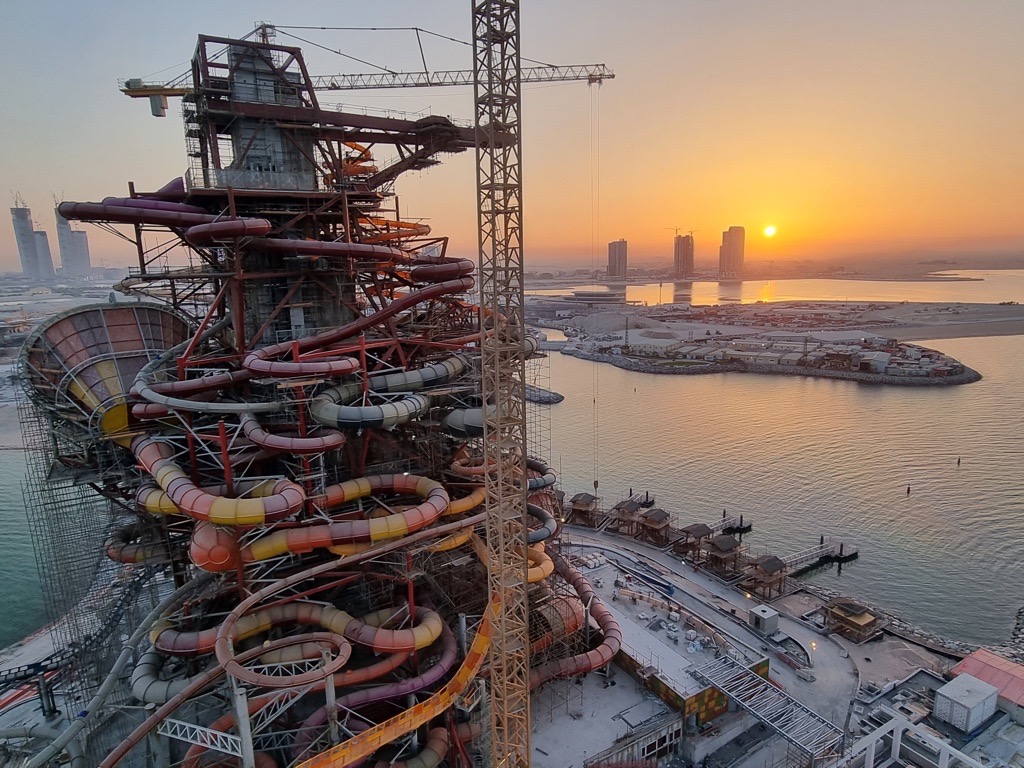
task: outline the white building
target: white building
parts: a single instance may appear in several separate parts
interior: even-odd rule
[[[994,714],[997,708],[998,688],[966,673],[959,675],[936,691],[933,714],[939,719],[966,733],[972,732]]]

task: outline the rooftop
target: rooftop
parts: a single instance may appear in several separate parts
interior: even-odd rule
[[[969,674],[960,674],[951,681],[937,690],[935,695],[941,695],[965,705],[971,707],[984,702],[998,692],[997,688]]]
[[[1015,663],[985,649],[980,649],[969,656],[953,668],[952,673],[959,675],[966,673],[997,688],[1000,696],[1020,706],[1024,706],[1024,665]]]

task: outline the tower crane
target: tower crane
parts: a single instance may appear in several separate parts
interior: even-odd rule
[[[663,227],[663,229],[669,230],[673,230],[675,236],[678,236],[680,231],[683,227],[676,226],[674,227],[670,226],[668,227]],[[692,237],[694,233],[701,230],[690,229],[686,232]]]
[[[496,768],[530,768],[529,634],[528,630],[525,453],[526,442],[524,289],[522,239],[521,131],[520,126],[521,94],[519,0],[473,0],[474,101],[481,324],[487,319],[493,323],[493,334],[481,333],[482,394],[484,405],[484,465],[493,469],[485,475],[489,593],[498,606],[490,657],[492,765]],[[496,133],[503,132],[510,138],[500,142]]]
[[[442,70],[428,71],[424,62],[424,70],[419,72],[398,72],[388,71],[376,73],[320,75],[311,76],[310,80],[314,91],[342,91],[449,86],[474,86],[475,70]],[[187,72],[167,82],[156,82],[135,78],[121,79],[118,84],[120,90],[130,98],[149,98],[154,116],[164,117],[168,98],[182,97],[193,92],[192,73]],[[615,77],[614,73],[604,64],[558,65],[545,65],[519,68],[520,83],[582,81],[594,85]],[[265,39],[274,31],[273,25],[262,23],[254,31]]]

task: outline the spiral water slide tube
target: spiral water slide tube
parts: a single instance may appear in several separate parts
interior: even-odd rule
[[[418,728],[451,708],[480,672],[488,652],[497,614],[497,598],[492,596],[486,612],[463,662],[449,681],[436,692],[403,712],[365,730],[337,746],[320,753],[302,762],[297,768],[340,768],[354,764],[405,734]]]
[[[168,656],[151,646],[149,650],[142,654],[137,662],[131,677],[131,689],[133,697],[145,703],[162,704],[186,689],[196,681],[205,675],[205,671],[191,676],[177,676],[165,679],[161,674],[168,660]]]
[[[492,596],[480,626],[462,664],[446,684],[431,696],[399,714],[354,736],[345,742],[302,763],[307,766],[320,765],[345,766],[355,764],[380,748],[448,710],[479,672],[488,649],[496,611],[496,602]],[[235,658],[231,648],[231,638],[249,614],[251,608],[285,589],[338,566],[367,555],[345,558],[335,563],[326,563],[282,579],[247,598],[234,609],[219,627],[215,645],[219,666],[223,668],[240,667],[243,661]],[[375,701],[404,695],[410,688],[418,690],[439,681],[456,656],[453,639],[448,629],[442,660],[418,678],[396,684],[398,688],[386,686],[352,695]],[[466,523],[470,525],[480,522],[479,516],[469,521],[449,524],[433,531],[424,531],[411,536],[410,540],[426,538],[433,534],[445,534]],[[399,546],[396,542],[382,546],[382,552]],[[165,712],[174,711],[170,703],[163,708]],[[156,721],[159,712],[149,721]],[[442,623],[442,632],[448,628]],[[137,730],[133,737],[142,733]],[[178,697],[184,699],[184,693]]]
[[[395,300],[372,314],[363,316],[340,328],[292,342],[284,342],[262,348],[249,354],[243,362],[243,366],[251,373],[266,376],[292,377],[341,375],[354,372],[358,367],[358,361],[353,358],[343,358],[339,360],[294,362],[271,359],[296,351],[300,354],[351,338],[421,303],[447,295],[460,293],[470,290],[475,283],[469,276],[453,280],[445,280],[415,291]],[[286,241],[303,243],[308,241]],[[337,245],[351,245],[344,242]],[[381,246],[366,246],[374,248]]]
[[[287,553],[298,554],[355,543],[373,543],[401,537],[429,526],[445,514],[450,505],[448,493],[440,483],[421,476],[392,474],[359,478],[328,487],[316,500],[328,511],[348,502],[384,492],[420,496],[421,503],[386,516],[360,520],[348,520],[277,530],[235,551],[233,535],[223,529],[200,522],[193,535],[191,549],[192,560],[205,571],[222,572],[234,570],[239,564],[264,560]]]
[[[454,634],[445,626],[441,646],[441,654],[437,661],[419,675],[394,683],[388,683],[351,692],[336,699],[335,709],[340,714],[347,710],[356,711],[377,702],[401,699],[410,694],[417,693],[435,684],[448,674],[455,665],[458,657],[458,649]],[[297,759],[305,757],[314,738],[328,722],[329,712],[328,707],[321,707],[303,721],[293,749],[293,756]]]
[[[140,543],[135,540],[145,533],[146,528],[140,524],[133,524],[113,530],[104,543],[103,548],[108,558],[114,561],[127,564],[140,563],[156,564],[170,562],[167,544],[162,541]]]
[[[286,518],[298,512],[303,506],[307,495],[300,485],[283,478],[274,484],[258,483],[247,490],[254,495],[250,498],[230,498],[211,493],[195,484],[188,475],[172,458],[173,450],[168,444],[141,434],[132,441],[131,448],[143,469],[151,475],[177,510],[197,520],[223,525],[262,525]],[[160,506],[160,502],[152,501],[147,497],[138,501],[144,506]]]
[[[440,635],[444,625],[437,613],[421,607],[415,611],[413,618],[417,623],[407,629],[384,629],[379,626],[403,614],[401,609],[385,609],[357,619],[343,611],[316,603],[297,601],[271,607],[243,616],[232,624],[231,632],[225,636],[225,642],[237,642],[263,633],[275,626],[289,624],[317,626],[378,653],[412,652],[430,646]],[[229,664],[232,654],[217,648],[217,638],[222,629],[219,625],[206,630],[186,632],[176,630],[168,619],[162,619],[155,622],[150,632],[150,640],[155,648],[162,653],[175,656],[205,654],[217,652],[220,663]]]
[[[532,690],[550,679],[578,675],[609,664],[621,648],[622,642],[622,632],[614,616],[604,605],[585,577],[559,556],[555,556],[553,560],[558,573],[572,585],[582,603],[590,606],[589,613],[598,625],[604,638],[596,648],[568,658],[550,661],[530,670],[530,685]]]
[[[558,533],[558,523],[554,516],[541,506],[527,502],[526,512],[541,523],[540,528],[527,530],[527,543],[532,544],[552,538]],[[554,471],[543,462],[529,457],[526,461],[527,470],[536,472],[538,476],[527,479],[527,491],[531,494],[553,485],[557,480]],[[475,478],[483,476],[487,469],[483,462],[470,458],[461,458],[452,463],[451,471],[456,475]]]
[[[369,729],[371,735],[348,747],[359,751],[357,757],[324,764],[341,766],[355,764],[379,748],[446,711],[466,689],[479,672],[489,647],[496,604],[492,597],[468,653],[453,678],[436,694],[398,716]],[[184,703],[225,676],[225,665],[219,662],[205,672],[192,678],[185,688],[172,695],[101,762],[100,768],[113,768],[160,723]],[[236,607],[218,630],[227,647],[236,623],[253,607],[296,585],[369,557],[367,552],[310,567],[281,579],[250,596]],[[396,669],[407,657],[408,653],[398,653],[366,667],[334,675],[335,685],[350,686],[376,679]],[[451,534],[465,528],[470,528],[483,522],[483,514],[411,535],[404,541],[384,543],[376,554],[386,554],[404,544],[415,544]],[[202,578],[180,589],[163,601],[147,618],[125,646],[125,652],[129,651],[144,629],[153,625],[160,615],[173,610],[187,594],[210,578],[207,573]],[[283,638],[230,657],[238,665],[244,665],[296,643],[296,638]],[[86,725],[88,718],[83,718],[76,729],[70,729],[33,764],[39,768]],[[104,700],[118,678],[123,666],[115,665],[92,705]]]
[[[310,414],[321,425],[338,428],[360,428],[373,427],[389,429],[424,414],[433,405],[431,396],[413,394],[426,387],[447,383],[457,378],[465,372],[469,364],[462,356],[454,356],[446,360],[417,369],[369,377],[366,384],[367,389],[374,394],[398,392],[407,393],[401,399],[377,405],[353,405],[356,401],[363,398],[364,390],[362,381],[344,384],[324,390],[315,397],[310,405]]]
[[[581,629],[585,620],[585,610],[583,604],[578,598],[567,595],[550,595],[537,609],[537,614],[548,627],[548,631],[530,642],[530,648],[531,654],[540,652],[554,643],[556,639],[565,638]]]
[[[321,258],[349,258],[385,266],[407,261],[405,252],[387,246],[359,243],[306,240],[265,237],[273,227],[268,220],[249,218],[222,218],[190,205],[153,199],[107,198],[101,203],[63,203],[59,208],[61,215],[68,219],[122,223],[161,225],[184,232],[187,242],[199,247],[245,238],[247,245],[267,251]],[[306,352],[352,337],[422,302],[471,289],[474,281],[467,276],[475,266],[468,260],[456,259],[411,267],[410,276],[414,282],[434,282],[431,286],[413,291],[376,312],[360,318],[344,327],[315,336],[262,348],[250,354],[242,364],[249,374],[276,376],[344,375],[358,370],[358,360],[350,358],[296,362],[271,359],[293,351]],[[161,401],[151,396],[159,392],[153,388],[143,388],[136,393],[148,400],[180,409],[213,412],[243,412],[240,408],[218,411],[208,403],[196,403],[180,398]],[[238,382],[242,377],[224,373],[224,381],[206,382],[203,386],[215,388]],[[164,392],[184,393],[196,391],[193,385],[165,386]]]

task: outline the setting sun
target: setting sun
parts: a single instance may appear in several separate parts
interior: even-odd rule
[[[764,236],[769,238],[773,237],[776,233],[776,228],[774,225],[770,225],[765,227],[763,231]]]

